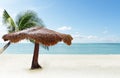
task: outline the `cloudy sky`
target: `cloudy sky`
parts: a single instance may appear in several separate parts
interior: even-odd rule
[[[38,13],[38,15],[44,22],[47,28],[48,28],[64,33],[71,34],[74,38],[73,42],[86,43],[110,43],[119,43],[120,41],[120,1],[118,0],[1,0],[0,3],[0,42],[4,42],[3,41],[1,38],[3,34],[7,33],[7,31],[6,26],[2,25],[2,15],[3,9],[6,9],[7,11],[11,16],[11,17],[15,19],[15,16],[20,12],[27,10],[33,10]]]

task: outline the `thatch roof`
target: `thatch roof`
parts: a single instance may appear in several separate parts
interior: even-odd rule
[[[51,30],[48,29],[43,27],[37,27],[39,26],[35,27],[29,28],[28,29],[12,33],[7,34],[3,36],[4,41],[8,41],[9,40],[11,42],[15,43],[20,41],[21,40],[26,39],[30,39],[34,40],[38,43],[45,44],[43,45],[49,46],[53,45],[61,41],[62,41],[68,45],[70,45],[73,38],[69,35],[68,34],[64,34]]]

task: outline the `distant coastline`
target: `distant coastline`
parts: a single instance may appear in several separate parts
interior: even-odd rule
[[[119,46],[120,48],[120,43],[74,43],[70,46],[66,46],[65,44],[61,43],[58,44],[54,46],[49,47],[49,50],[45,50],[44,48],[40,47],[40,54],[120,54],[120,50]],[[32,43],[17,43],[19,44],[14,44],[10,45],[6,51],[5,49],[5,53],[10,54],[32,54],[33,52],[34,44]],[[0,43],[0,47],[3,47],[4,43]]]

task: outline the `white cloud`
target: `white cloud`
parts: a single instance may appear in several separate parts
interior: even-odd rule
[[[77,34],[72,36],[75,38],[81,38],[80,35],[81,34]]]
[[[71,35],[76,39],[77,38],[78,39],[89,40],[93,40],[98,39],[98,37],[94,35],[85,35],[78,33],[73,34],[75,35]]]
[[[99,37],[92,35],[87,36],[88,39],[97,39]]]
[[[73,38],[80,38],[80,34],[81,33],[77,32],[71,36],[75,37]]]
[[[89,35],[82,34],[78,32],[73,34],[72,33],[73,41],[71,42],[80,43],[115,43],[120,42],[120,37],[116,36],[101,36],[91,35],[93,34]]]
[[[100,38],[98,39],[102,42],[112,42],[113,43],[120,42],[120,38],[118,37],[102,37],[104,38]]]
[[[67,30],[71,30],[72,28],[68,26],[64,26],[59,28],[58,29],[58,30],[62,30],[63,31]]]

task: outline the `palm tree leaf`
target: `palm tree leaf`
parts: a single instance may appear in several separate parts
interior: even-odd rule
[[[25,23],[25,25],[20,27],[19,30],[25,30],[23,29],[29,28],[37,25],[35,24],[37,23],[31,22],[27,23]]]
[[[44,26],[42,20],[38,18],[37,14],[33,11],[28,10],[28,11],[18,14],[17,17],[16,23],[18,26],[20,31],[21,30],[28,28],[28,26],[32,27],[33,26]]]
[[[3,22],[6,23],[8,22],[8,20],[10,17],[6,10],[4,10],[3,13]]]
[[[46,45],[41,44],[41,48],[42,47],[47,50],[49,50],[49,46],[44,46]]]
[[[7,25],[8,27],[8,31],[11,32],[15,32],[16,26],[13,20],[7,12],[5,9],[3,12],[3,24]]]

